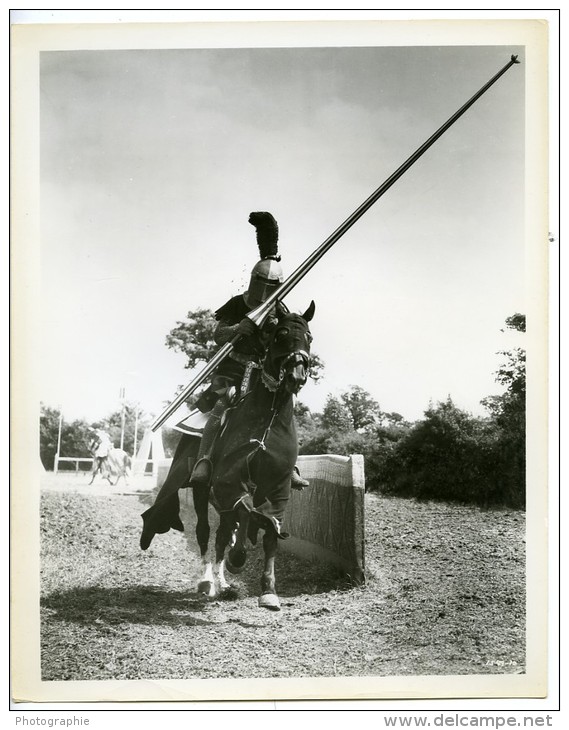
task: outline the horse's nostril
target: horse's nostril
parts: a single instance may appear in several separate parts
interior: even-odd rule
[[[289,390],[296,393],[305,384],[306,380],[306,373],[304,368],[301,365],[297,366],[286,375],[287,386]]]

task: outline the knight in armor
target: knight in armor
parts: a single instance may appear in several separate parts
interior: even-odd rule
[[[255,371],[260,368],[265,353],[269,335],[276,324],[276,311],[268,316],[261,328],[257,327],[246,315],[268,299],[284,280],[278,250],[278,224],[269,212],[252,212],[248,221],[255,227],[260,259],[252,269],[247,291],[232,298],[214,313],[218,323],[214,333],[214,339],[217,345],[221,346],[233,339],[237,333],[240,337],[233,349],[215,371],[211,384],[198,400],[196,406],[201,412],[209,414],[203,433],[197,458],[190,480],[190,486],[209,483],[212,473],[211,453],[222,424],[223,415],[235,398],[246,393]],[[292,487],[299,489],[309,485],[295,468],[292,478]],[[278,303],[278,307],[284,307],[283,303]]]

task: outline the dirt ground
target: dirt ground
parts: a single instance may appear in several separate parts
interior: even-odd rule
[[[41,498],[41,659],[43,680],[238,678],[491,674],[524,673],[525,663],[525,513],[508,510],[483,511],[473,507],[366,495],[366,584],[352,589],[335,569],[280,553],[277,559],[277,583],[283,609],[276,613],[257,607],[262,548],[253,549],[245,572],[234,580],[234,588],[224,599],[210,600],[195,592],[199,571],[191,512],[183,513],[187,534],[172,531],[156,537],[147,551],[141,551],[138,544],[142,522],[140,515],[153,501],[152,486],[146,477],[128,486],[110,487],[100,481],[87,488],[87,475],[45,475]]]

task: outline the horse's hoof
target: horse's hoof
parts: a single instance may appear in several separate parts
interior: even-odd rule
[[[197,591],[211,598],[215,596],[215,587],[213,581],[203,580],[198,583]]]
[[[268,593],[269,594],[264,594],[259,597],[258,602],[259,607],[266,608],[275,611],[279,611],[281,607],[279,599],[276,594]]]
[[[238,574],[242,572],[246,563],[247,553],[244,549],[239,550],[233,549],[228,552],[225,562],[225,566],[230,573],[234,574]]]

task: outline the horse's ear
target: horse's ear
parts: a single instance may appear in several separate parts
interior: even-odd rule
[[[315,311],[315,302],[313,301],[312,300],[308,308],[304,314],[302,315],[303,319],[307,322],[311,321],[314,315]]]

